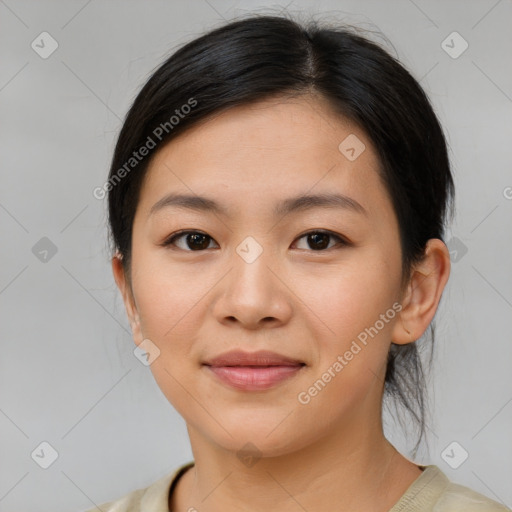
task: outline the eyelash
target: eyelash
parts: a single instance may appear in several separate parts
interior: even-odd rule
[[[199,234],[204,235],[212,240],[215,240],[204,232],[192,230],[182,230],[173,234],[164,241],[161,245],[164,247],[169,247],[174,245],[173,249],[178,249],[187,252],[204,252],[206,249],[196,251],[185,249],[181,249],[175,246],[175,241],[185,235],[192,234]],[[311,230],[299,236],[296,240],[299,240],[311,234],[323,234],[328,236],[337,240],[340,247],[352,245],[348,240],[331,231],[325,230]],[[324,252],[337,247],[335,246],[326,249],[314,250],[310,250],[310,252]]]

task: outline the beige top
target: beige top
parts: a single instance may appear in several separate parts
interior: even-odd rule
[[[424,472],[410,485],[402,496],[389,512],[512,512],[509,508],[491,499],[464,486],[451,482],[443,472],[435,465],[419,466]],[[188,462],[147,487],[133,491],[120,499],[99,505],[102,512],[169,512],[169,497],[182,474],[189,468],[194,465],[194,462]],[[87,511],[88,512],[98,512],[98,507]]]

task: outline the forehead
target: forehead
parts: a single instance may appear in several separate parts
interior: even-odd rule
[[[373,146],[364,131],[332,111],[324,100],[307,96],[290,99],[279,98],[233,108],[216,115],[184,132],[157,152],[150,165],[143,183],[139,203],[141,214],[149,215],[153,206],[167,193],[176,192],[214,197],[232,211],[249,211],[256,206],[275,209],[275,202],[286,197],[311,193],[341,193],[364,205],[370,211],[390,207],[388,197],[378,174],[380,164]],[[347,148],[352,151],[345,155]]]
[[[334,113],[325,99],[308,95],[295,98],[276,98],[236,107],[214,114],[170,142],[167,146],[177,158],[190,150],[200,156],[208,155],[208,159],[218,159],[231,162],[252,159],[255,155],[270,160],[285,157],[295,164],[306,156],[311,160],[320,155],[324,157],[329,153],[337,159],[341,154],[338,146],[349,134],[355,136],[368,147],[372,145],[364,132],[348,119]],[[371,147],[365,156],[367,161],[373,160],[375,155]],[[260,173],[265,170],[260,165]],[[162,157],[165,149],[159,153]]]

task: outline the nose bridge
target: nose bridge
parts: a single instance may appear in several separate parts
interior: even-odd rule
[[[248,236],[235,248],[235,254],[232,255],[232,263],[234,267],[234,271],[231,278],[230,287],[233,292],[239,293],[255,302],[256,301],[265,300],[267,294],[271,294],[271,289],[276,287],[275,278],[269,267],[272,267],[271,256],[271,251],[268,247],[264,247],[264,240],[260,237],[259,241],[252,236]]]
[[[230,256],[229,266],[233,269],[228,275],[222,290],[221,295],[216,302],[215,313],[219,321],[235,318],[247,327],[256,325],[263,319],[285,320],[290,311],[288,298],[279,284],[279,280],[275,275],[278,264],[273,257],[273,251],[264,245],[263,239],[259,241],[249,235],[238,245]]]

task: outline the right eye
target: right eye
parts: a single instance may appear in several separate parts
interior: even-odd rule
[[[208,235],[199,231],[183,230],[173,234],[162,243],[162,246],[174,246],[189,252],[196,251],[200,251],[208,248],[209,242],[214,240]],[[185,246],[179,246],[176,241],[183,239],[186,235]]]

